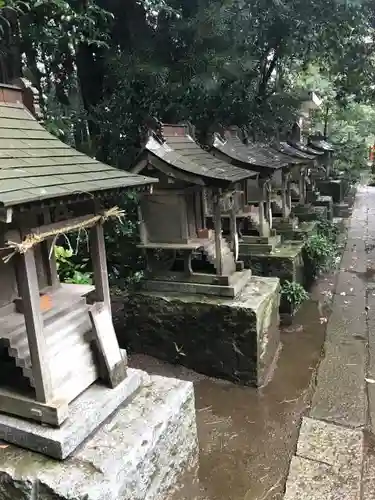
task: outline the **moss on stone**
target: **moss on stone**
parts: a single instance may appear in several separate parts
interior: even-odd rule
[[[244,261],[245,267],[251,269],[254,274],[262,276],[279,278],[281,282],[288,281],[295,281],[303,284],[304,278],[303,257],[302,250],[304,245],[303,242],[284,243],[269,254],[262,254],[240,255],[240,260]]]
[[[229,299],[195,295],[142,292],[130,295],[125,302],[121,317],[114,318],[120,344],[126,346],[129,351],[145,353],[172,363],[179,363],[207,375],[219,377],[247,385],[260,385],[263,381],[270,363],[272,362],[279,345],[279,335],[278,331],[279,283],[277,279],[258,279],[252,279],[237,299]]]

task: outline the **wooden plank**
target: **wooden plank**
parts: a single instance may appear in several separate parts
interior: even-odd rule
[[[239,243],[237,227],[237,221],[236,214],[234,206],[231,210],[229,215],[230,217],[229,223],[230,223],[231,245],[231,249],[234,255],[235,261],[239,260],[238,259],[239,253]]]
[[[110,291],[108,279],[108,275],[106,255],[104,233],[103,228],[103,224],[99,222],[95,226],[90,229],[90,252],[94,275],[94,280],[96,300],[99,302],[103,302],[108,309],[111,310]]]
[[[54,247],[54,237],[42,242],[41,246],[42,256],[47,273],[47,280],[48,284],[53,290],[58,288],[60,285],[58,273],[56,260],[53,245]],[[43,220],[44,224],[51,224],[51,216],[50,209],[46,208],[43,211]]]
[[[16,255],[19,271],[18,275],[19,283],[19,291],[23,301],[23,307],[32,368],[35,384],[36,400],[40,402],[45,403],[52,401],[54,396],[52,386],[50,369],[46,343],[43,330],[43,321],[40,309],[40,302],[38,282],[34,252],[32,248],[24,254]]]
[[[265,187],[266,193],[266,219],[268,223],[269,229],[272,229],[272,218],[273,220],[272,212],[271,193],[270,184],[266,182]]]
[[[140,240],[142,244],[147,244],[148,242],[148,236],[147,227],[143,218],[141,207],[139,204],[137,208],[138,214],[138,220],[139,228]]]
[[[93,329],[93,334],[99,357],[100,365],[105,372],[101,375],[111,388],[114,388],[126,378],[126,360],[123,359],[118,343],[112,320],[111,311],[103,304],[96,303],[89,311]]]
[[[282,174],[282,217],[286,219],[289,215],[289,209],[287,199],[287,179],[285,173],[284,171]]]
[[[0,389],[0,411],[9,414],[57,427],[60,426],[67,419],[69,410],[68,405],[65,401],[61,400],[52,401],[45,405],[30,398],[19,395],[10,390]]]
[[[0,222],[2,222],[8,224],[12,222],[13,214],[13,209],[11,208],[0,208]]]
[[[55,223],[46,224],[33,228],[24,231],[24,237],[28,234],[36,234],[36,235],[53,231],[61,231],[63,232],[66,227],[78,224],[82,224],[95,217],[94,213],[74,218],[64,221],[59,221]],[[5,241],[10,241],[8,240],[14,241],[14,232],[9,231],[5,235]]]
[[[221,235],[222,231],[221,206],[220,208],[219,194],[214,196],[214,219],[215,241],[216,263],[216,271],[218,275],[222,275],[223,273],[222,245]]]
[[[147,158],[140,161],[139,162],[135,167],[131,169],[131,172],[135,174],[139,174],[141,172],[148,166],[149,162],[148,158]]]
[[[198,240],[191,241],[187,243],[153,243],[141,244],[137,245],[137,248],[146,249],[157,249],[180,250],[193,250],[201,248],[203,245],[204,240]]]

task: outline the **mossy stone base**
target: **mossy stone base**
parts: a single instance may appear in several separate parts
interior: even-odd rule
[[[333,218],[334,214],[333,207],[333,203],[332,196],[320,195],[315,202],[313,202],[314,207],[326,207],[327,211],[327,219],[331,221]]]
[[[299,222],[298,227],[292,229],[282,228],[278,229],[278,233],[282,236],[282,242],[291,241],[303,241],[310,236],[316,232],[317,228],[317,221],[313,220],[314,221],[307,221]]]
[[[133,294],[125,299],[123,307],[115,312],[114,321],[120,344],[127,346],[127,351],[147,354],[169,362],[181,364],[206,375],[218,377],[246,385],[260,386],[265,383],[279,349],[279,280],[275,278],[252,278],[236,299],[230,299],[179,294],[143,292]]]
[[[304,279],[303,249],[304,243],[297,241],[284,243],[272,252],[267,254],[240,254],[241,259],[244,263],[246,268],[251,269],[254,274],[267,277],[275,277],[279,278],[281,282],[287,281],[293,281],[303,283]]]
[[[317,220],[323,218],[327,219],[328,217],[327,211],[327,207],[323,206],[313,206],[308,204],[306,205],[298,205],[293,208],[293,213],[301,222]]]

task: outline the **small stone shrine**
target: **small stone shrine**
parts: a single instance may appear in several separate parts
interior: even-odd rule
[[[2,498],[21,498],[108,499],[161,498],[197,450],[193,389],[189,383],[150,377],[143,372],[127,368],[126,351],[120,349],[113,326],[103,227],[107,219],[120,218],[125,214],[112,203],[115,195],[129,189],[150,194],[155,179],[127,173],[103,164],[74,150],[46,131],[35,118],[36,109],[29,86],[22,80],[23,88],[1,85],[0,90],[0,187],[1,248],[0,269],[0,438],[12,444],[3,446],[0,464]],[[95,286],[60,283],[53,251],[57,237],[78,231],[88,239]],[[162,460],[155,469],[154,457],[161,453],[166,456],[167,468]],[[181,449],[181,454],[173,456],[174,447]],[[65,461],[51,460],[48,456]]]
[[[338,218],[345,217],[349,217],[351,213],[350,207],[345,198],[349,191],[350,185],[344,177],[336,173],[333,168],[333,162],[334,148],[322,135],[318,134],[309,137],[309,145],[320,151],[323,153],[320,158],[320,165],[324,167],[324,170],[321,169],[317,172],[315,181],[317,188],[322,195],[331,196],[333,201],[333,215]]]
[[[143,197],[140,206],[140,247],[146,253],[147,269],[139,291],[130,296],[125,311],[124,341],[134,350],[182,364],[200,372],[246,384],[261,385],[265,383],[279,347],[278,318],[278,278],[254,278],[237,258],[236,238],[237,232],[237,211],[242,208],[236,201],[241,193],[241,184],[257,176],[254,172],[233,166],[214,157],[195,142],[190,127],[186,125],[164,125],[151,131],[144,149],[132,171],[157,177],[159,181],[152,194]],[[222,236],[222,213],[230,213],[230,234],[228,240]],[[207,227],[205,214],[207,201],[212,204],[213,230]]]
[[[269,156],[265,155],[266,147],[253,144],[245,145],[240,138],[240,132],[236,129],[230,129],[221,134],[215,133],[211,152],[216,156],[247,169],[253,169],[259,173],[259,179],[257,189],[244,189],[248,217],[241,223],[239,250],[240,259],[257,274],[264,276],[276,276],[283,280],[302,281],[303,269],[302,249],[303,243],[297,241],[293,242],[285,241],[281,243],[281,237],[272,226],[279,221],[273,215],[275,204],[280,210],[280,219],[290,228],[298,228],[298,220],[291,215],[290,165],[287,158],[283,155],[273,154],[269,147]],[[265,219],[264,224],[258,223]]]

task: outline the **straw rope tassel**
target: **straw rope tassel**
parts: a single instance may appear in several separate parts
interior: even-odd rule
[[[116,206],[107,210],[101,214],[95,216],[83,222],[75,224],[47,232],[43,233],[33,233],[26,236],[23,241],[19,243],[11,241],[7,241],[5,247],[0,250],[14,250],[11,253],[3,257],[4,263],[7,263],[12,257],[18,253],[23,254],[36,245],[50,238],[53,238],[55,242],[59,236],[70,232],[79,231],[93,226],[99,222],[103,223],[112,218],[117,218],[120,222],[126,213]]]

